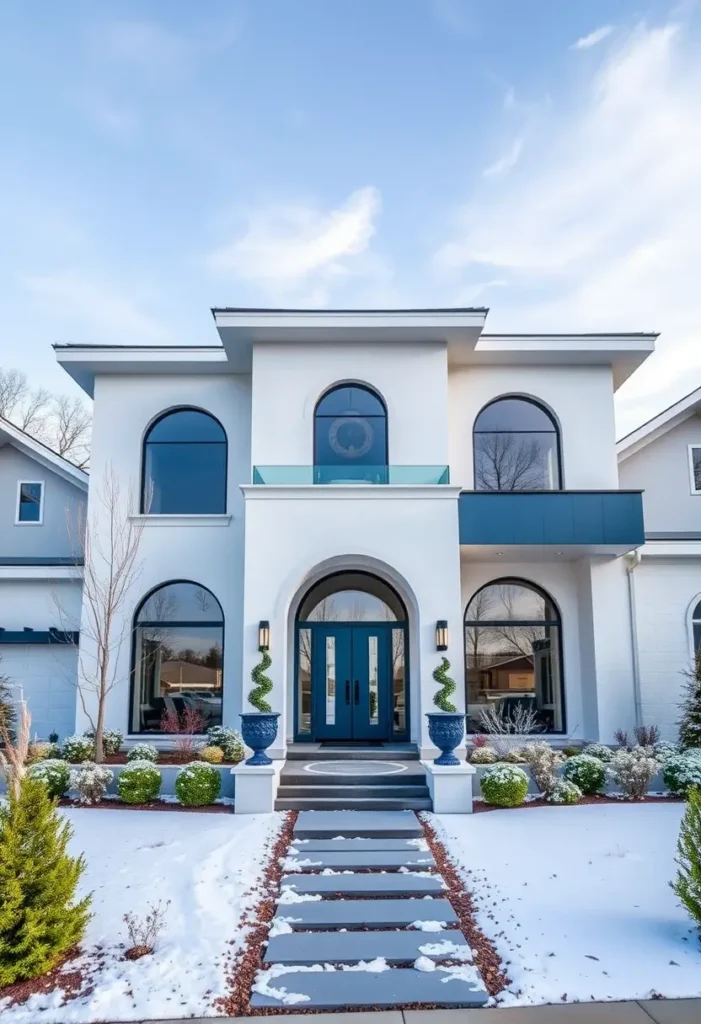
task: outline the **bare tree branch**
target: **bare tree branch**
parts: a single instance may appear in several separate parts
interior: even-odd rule
[[[11,420],[16,410],[25,397],[29,389],[26,376],[23,372],[14,369],[6,370],[0,369],[0,416],[6,419]]]
[[[46,431],[49,405],[51,401],[51,394],[45,388],[38,388],[33,390],[28,390],[24,401],[15,414],[17,422],[22,430],[42,440]]]
[[[542,489],[547,473],[545,453],[538,440],[528,435],[520,435],[516,433],[475,433],[475,461],[476,487],[481,490],[511,491],[516,490]]]
[[[64,395],[53,399],[51,432],[53,445],[58,454],[74,462],[79,468],[83,468],[89,460],[89,435],[91,423],[90,413],[79,397],[71,399]]]
[[[13,423],[28,434],[37,439],[80,468],[85,468],[89,461],[91,414],[89,408],[80,397],[56,396],[43,387],[34,389],[29,386],[26,374],[15,369],[4,370],[0,367],[0,416]]]

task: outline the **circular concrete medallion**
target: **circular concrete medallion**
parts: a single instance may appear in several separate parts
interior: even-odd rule
[[[320,761],[305,765],[303,770],[317,775],[354,776],[365,775],[370,776],[398,774],[407,770],[407,765],[390,761],[368,760],[339,760],[337,761]]]

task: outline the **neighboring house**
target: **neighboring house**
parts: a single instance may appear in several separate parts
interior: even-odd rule
[[[75,728],[77,654],[75,643],[80,618],[81,588],[75,536],[72,540],[68,522],[77,526],[79,505],[87,503],[88,476],[83,472],[14,425],[0,417],[0,671],[24,694],[32,714],[32,733],[44,738],[54,731],[63,737]]]
[[[658,723],[668,737],[674,735],[684,671],[689,669],[695,649],[701,645],[701,387],[697,389],[622,439],[618,445],[620,485],[643,488],[646,543],[639,551],[640,563],[631,572],[631,583],[637,629],[638,669],[640,713],[645,722]]]

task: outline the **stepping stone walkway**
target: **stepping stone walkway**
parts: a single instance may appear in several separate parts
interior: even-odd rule
[[[435,1005],[443,1007],[484,1007],[489,997],[472,959],[469,944],[461,931],[455,911],[445,895],[445,886],[414,811],[304,811],[299,814],[285,862],[279,898],[265,955],[266,967],[255,980],[250,1003],[252,1008],[316,1010],[379,1008],[413,1005]]]

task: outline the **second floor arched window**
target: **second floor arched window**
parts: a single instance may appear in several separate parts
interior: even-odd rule
[[[561,465],[559,432],[553,417],[545,408],[530,399],[509,396],[494,400],[482,409],[475,422],[473,430],[474,450],[474,490],[502,491],[529,490],[559,490],[561,486]]]
[[[315,483],[361,482],[386,483],[388,475],[387,413],[383,399],[368,386],[357,384],[340,384],[325,393],[316,405],[314,424],[314,465]]]
[[[219,422],[211,415],[198,409],[180,408],[167,413],[154,422],[145,436],[143,447],[143,472],[141,512],[153,514],[214,514],[226,512],[227,443],[225,431]]]

